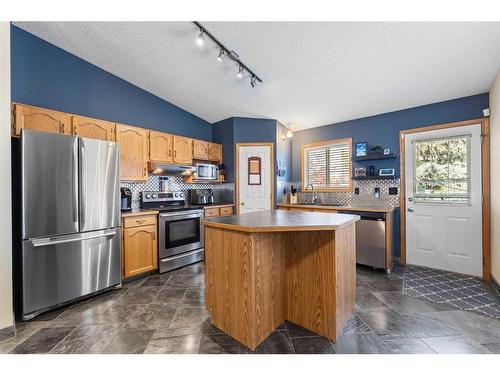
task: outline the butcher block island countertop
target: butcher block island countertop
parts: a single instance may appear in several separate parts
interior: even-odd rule
[[[356,290],[355,245],[355,222],[360,219],[358,215],[305,212],[293,212],[281,210],[272,210],[204,220],[205,235],[206,305],[213,324],[252,350],[268,337],[285,319],[335,341],[353,311]]]

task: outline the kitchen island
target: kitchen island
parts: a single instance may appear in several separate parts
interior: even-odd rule
[[[207,309],[213,324],[252,350],[268,337],[285,319],[335,341],[353,311],[356,287],[355,250],[355,223],[360,217],[356,215],[271,210],[204,220],[205,234],[206,299]]]

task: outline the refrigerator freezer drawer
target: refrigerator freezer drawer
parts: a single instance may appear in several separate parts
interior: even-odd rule
[[[71,235],[37,239],[24,241],[22,250],[23,286],[22,319],[29,319],[50,308],[121,283],[120,229],[112,229]]]

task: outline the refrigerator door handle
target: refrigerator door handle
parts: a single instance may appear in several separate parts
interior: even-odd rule
[[[72,165],[73,169],[72,184],[73,197],[72,202],[72,213],[73,221],[74,223],[78,223],[78,164],[77,151],[77,147],[75,146],[73,150],[72,157]]]
[[[80,231],[85,227],[86,215],[86,192],[85,183],[87,178],[86,174],[86,170],[87,166],[85,145],[83,139],[80,139],[80,180]]]
[[[66,238],[59,239],[55,238],[41,239],[32,240],[33,247],[40,247],[60,244],[74,242],[82,241],[92,239],[107,237],[113,236],[117,233],[114,229],[113,231],[109,231],[102,233],[102,232],[97,234],[87,235],[74,236]]]

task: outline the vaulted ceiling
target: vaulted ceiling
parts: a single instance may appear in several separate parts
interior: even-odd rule
[[[487,92],[500,66],[500,23],[392,23],[302,22],[202,22],[221,42],[238,53],[243,61],[265,81],[253,89],[248,78],[236,79],[237,65],[226,60],[217,62],[218,47],[207,40],[201,49],[195,42],[198,30],[192,22],[15,22],[14,24],[134,84],[211,122],[234,116],[272,118],[290,124],[296,130]]]

